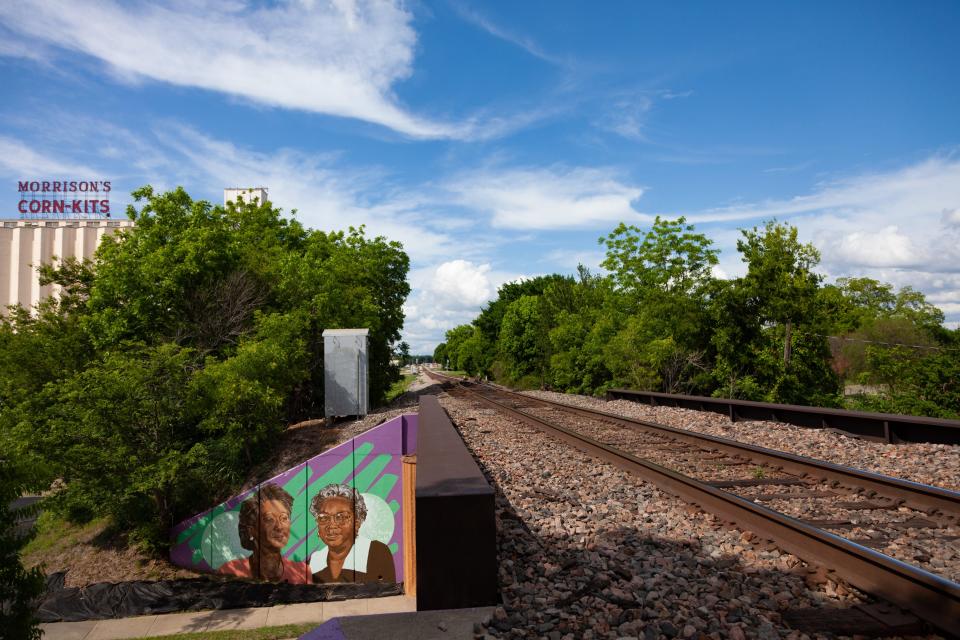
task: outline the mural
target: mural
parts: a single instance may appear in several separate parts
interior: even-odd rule
[[[403,582],[402,456],[415,452],[417,415],[401,415],[309,460],[172,528],[171,560],[177,565],[194,570],[251,579],[299,584],[351,582]]]

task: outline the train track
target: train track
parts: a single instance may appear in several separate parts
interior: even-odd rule
[[[954,544],[960,539],[960,493],[646,421],[631,419],[527,396],[487,385],[471,384],[430,372],[431,377],[457,383],[455,390],[630,472],[638,474],[663,489],[784,550],[870,594],[903,608],[939,629],[955,636],[960,635],[960,588],[954,568],[940,569],[940,575],[917,565],[917,558],[897,559],[892,554]]]

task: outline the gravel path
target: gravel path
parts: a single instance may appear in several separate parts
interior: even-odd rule
[[[466,400],[442,395],[440,400],[496,487],[501,589],[505,604],[479,633],[497,637],[569,640],[576,638],[809,638],[786,627],[781,616],[787,610],[830,607],[843,609],[864,601],[859,594],[838,583],[808,584],[809,570],[798,558],[774,549],[764,550],[751,543],[752,535],[727,528],[710,515],[691,508],[632,475],[591,458],[524,425]]]
[[[646,405],[624,400],[607,401],[591,397],[538,391],[524,392],[532,396],[576,406],[600,410],[626,417],[650,420],[671,426],[815,458],[914,481],[960,491],[960,446],[923,443],[909,444],[886,444],[850,437],[833,431],[805,428],[782,423],[763,421],[743,421],[731,422],[725,415],[680,408]]]

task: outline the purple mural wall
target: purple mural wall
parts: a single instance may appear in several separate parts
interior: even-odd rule
[[[402,456],[416,453],[417,414],[399,416],[211,508],[173,527],[171,559],[177,565],[194,570],[251,579],[300,583],[373,582],[403,582],[403,539]]]

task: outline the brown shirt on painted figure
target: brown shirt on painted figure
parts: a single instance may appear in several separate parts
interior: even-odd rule
[[[350,553],[345,560],[341,571],[338,577],[334,578],[326,560],[327,552],[326,548],[311,556],[309,570],[313,571],[312,580],[313,584],[330,583],[368,583],[373,582],[394,583],[396,579],[393,557],[388,547],[382,542],[357,537]]]

